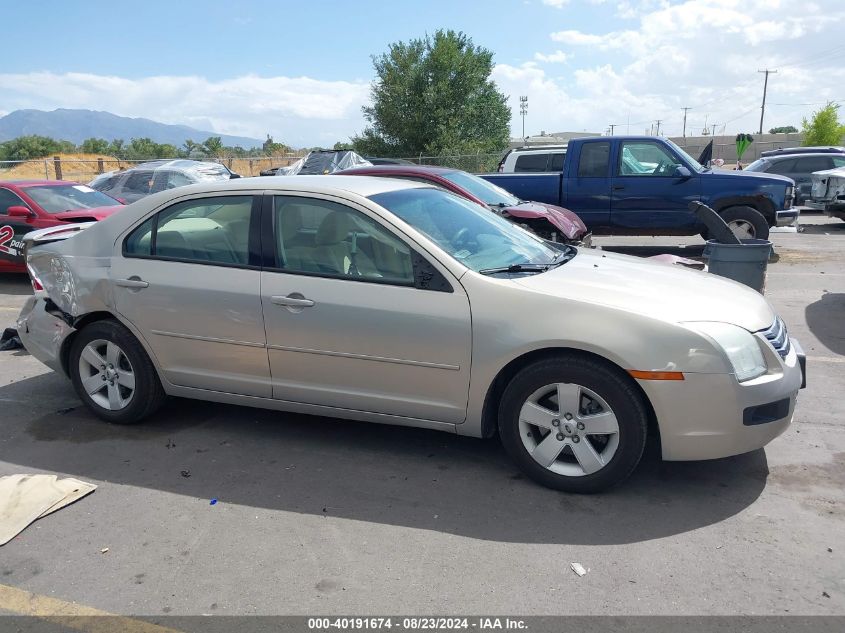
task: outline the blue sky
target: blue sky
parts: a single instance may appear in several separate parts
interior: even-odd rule
[[[441,27],[461,30],[495,53],[494,79],[515,103],[520,93],[530,96],[526,132],[577,130],[603,132],[613,122],[619,132],[643,133],[658,118],[667,134],[681,134],[683,106],[692,106],[687,127],[698,132],[706,122],[728,133],[757,129],[762,82],[758,67],[780,68],[770,79],[769,106],[765,127],[790,123],[800,126],[800,118],[828,99],[845,100],[845,2],[835,0],[795,3],[784,0],[464,0],[324,2],[147,0],[141,3],[41,1],[3,3],[4,23],[31,26],[4,30],[4,54],[0,69],[0,114],[20,108],[84,107],[259,138],[269,134],[294,145],[329,144],[359,131],[365,125],[359,110],[367,101],[372,71],[370,55],[384,51],[390,42],[418,37]],[[521,134],[520,117],[513,117],[512,131]]]

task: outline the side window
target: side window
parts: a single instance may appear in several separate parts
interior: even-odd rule
[[[578,177],[595,177],[602,178],[607,177],[610,158],[610,143],[603,141],[601,142],[588,142],[583,144],[580,154],[578,168]]]
[[[556,153],[551,155],[551,161],[549,169],[553,172],[558,172],[562,171],[565,157],[565,151],[560,153]]]
[[[187,185],[193,184],[193,181],[187,176],[180,172],[173,171],[168,173],[166,188],[170,189]]]
[[[545,172],[548,160],[549,154],[545,153],[532,153],[530,154],[524,154],[517,157],[514,169],[515,172]]]
[[[795,172],[796,159],[786,159],[788,160],[776,161],[765,171],[768,173],[779,175],[787,175]]]
[[[845,156],[833,156],[832,159],[834,168],[839,168],[845,166]]]
[[[25,204],[16,194],[11,191],[4,188],[0,188],[0,215],[7,215],[7,208],[13,206],[24,206],[29,207],[29,205]]]
[[[645,141],[647,142],[623,142],[620,156],[619,169],[619,174],[625,176],[674,176],[675,168],[680,164],[677,158],[667,149],[659,144]]]
[[[379,281],[405,285],[414,285],[414,272],[410,248],[378,223],[358,211],[337,203],[319,199],[278,195],[274,200],[274,240],[278,267],[286,271],[317,274],[363,281]]]
[[[126,257],[153,257],[183,260],[192,262],[237,265],[249,264],[249,234],[252,205],[252,196],[222,196],[210,198],[202,198],[178,203],[160,212],[135,229],[125,241],[123,252]]]
[[[798,159],[798,163],[796,172],[801,173],[813,173],[811,172],[826,170],[834,167],[830,156],[812,156]]]
[[[150,193],[153,177],[153,171],[137,171],[129,174],[123,183],[122,190],[126,192],[141,193],[145,195]]]

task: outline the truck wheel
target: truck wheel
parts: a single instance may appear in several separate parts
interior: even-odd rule
[[[769,236],[769,225],[765,217],[758,211],[752,207],[748,206],[736,206],[723,210],[720,215],[739,239],[761,239],[766,240]]]
[[[578,354],[567,354],[536,362],[524,368],[510,381],[503,394],[499,412],[499,432],[505,449],[524,473],[540,484],[560,490],[578,493],[594,493],[615,485],[626,479],[640,461],[646,441],[647,415],[642,397],[625,374],[598,360]]]

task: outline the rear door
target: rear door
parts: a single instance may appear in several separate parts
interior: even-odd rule
[[[471,356],[471,324],[468,298],[461,285],[443,269],[439,269],[366,209],[344,199],[312,195],[266,196],[262,234],[265,266],[261,286],[274,398],[300,403],[450,423],[465,421]],[[440,282],[421,286],[419,282],[425,275]]]
[[[140,224],[122,242],[122,257],[113,258],[111,274],[117,311],[139,330],[158,360],[165,378],[175,385],[213,391],[265,397],[271,397],[270,379],[260,295],[260,268],[257,227],[260,197],[240,192],[194,197],[169,205]]]
[[[676,169],[681,166],[686,167],[681,159],[667,146],[656,141],[644,140],[624,140],[619,143],[614,163],[611,210],[611,222],[614,227],[625,229],[644,229],[694,231],[698,224],[697,216],[687,208],[690,202],[700,199],[701,189],[700,174],[692,171],[689,176],[679,176]]]
[[[571,159],[568,171],[561,180],[562,191],[560,195],[561,204],[579,215],[590,230],[610,225],[611,201],[611,173],[610,166],[611,142],[597,140],[579,143],[574,148],[570,145],[570,153]]]

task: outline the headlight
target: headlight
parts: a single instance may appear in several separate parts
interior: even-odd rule
[[[687,324],[688,326],[712,339],[725,353],[733,368],[736,377],[739,382],[750,380],[767,372],[767,366],[758,342],[753,335],[744,329],[732,324],[717,322],[697,322]]]

